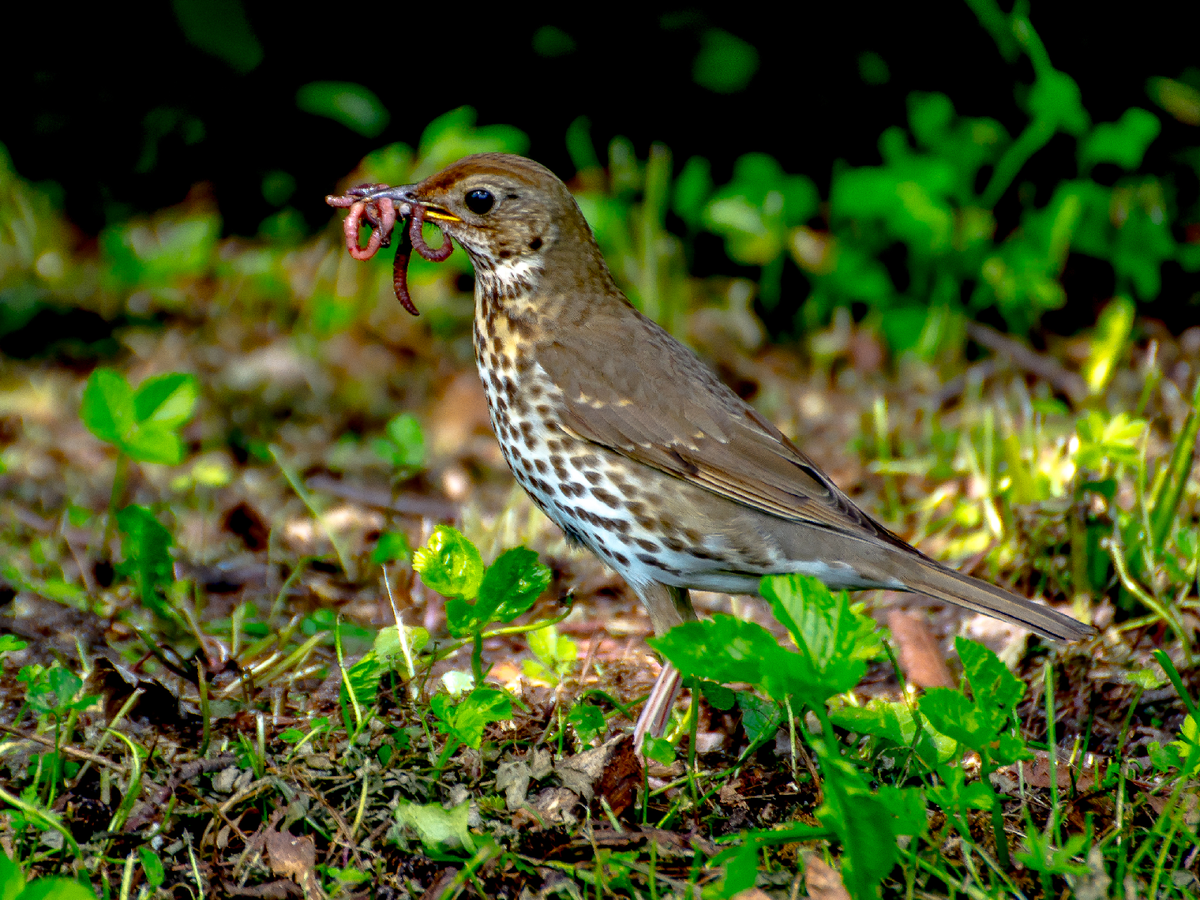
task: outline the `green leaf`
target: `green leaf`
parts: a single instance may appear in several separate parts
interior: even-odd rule
[[[716,709],[726,711],[732,709],[736,701],[736,696],[735,692],[724,686],[715,682],[707,680],[700,680],[699,685],[701,692],[708,703]]]
[[[875,736],[898,748],[913,747],[921,760],[930,771],[940,762],[944,762],[951,758],[956,748],[956,742],[935,730],[928,721],[924,723],[919,736],[917,732],[917,720],[909,706],[901,701],[887,701],[876,697],[864,707],[846,706],[829,710],[828,714],[833,724],[852,732]]]
[[[713,189],[710,163],[705,157],[693,156],[687,160],[675,181],[672,204],[673,211],[691,228],[698,228],[704,204]]]
[[[522,547],[507,550],[486,570],[478,591],[477,605],[488,610],[493,618],[506,622],[527,611],[537,599],[549,586],[552,580],[551,570],[538,562],[537,553]]]
[[[382,628],[376,636],[373,645],[373,649],[380,661],[394,667],[400,664],[404,657],[404,651],[401,645],[400,633],[398,627],[394,625]],[[428,644],[430,637],[428,632],[425,628],[418,626],[406,626],[405,631],[409,654],[414,655],[419,652]]]
[[[866,668],[865,661],[878,654],[879,641],[873,620],[852,610],[848,596],[844,591],[834,594],[817,578],[793,574],[763,578],[760,590],[780,621],[789,631],[813,672],[813,688],[822,692],[827,697],[850,689],[862,678]]]
[[[1135,315],[1134,302],[1126,296],[1116,296],[1101,311],[1092,340],[1088,358],[1084,366],[1084,375],[1090,394],[1097,395],[1103,391],[1128,348]]]
[[[1076,833],[1070,836],[1061,848],[1055,848],[1052,843],[1054,829],[1048,828],[1044,834],[1031,827],[1025,833],[1025,849],[1016,851],[1012,857],[1034,871],[1054,875],[1066,875],[1081,876],[1088,873],[1088,866],[1083,863],[1072,863],[1070,859],[1081,854],[1089,838],[1088,835]]]
[[[156,889],[162,885],[165,879],[165,870],[160,857],[149,847],[144,846],[138,849],[139,857],[149,886]]]
[[[411,414],[405,413],[392,418],[385,428],[386,439],[376,443],[376,453],[395,468],[409,470],[418,469],[424,464],[426,452],[425,442],[422,428],[418,419]]]
[[[512,707],[510,697],[500,689],[479,685],[463,698],[456,700],[445,694],[436,694],[431,701],[431,709],[439,720],[438,729],[441,733],[451,736],[472,749],[480,749],[483,730],[488,723],[512,718]]]
[[[26,882],[24,874],[20,867],[16,865],[6,853],[0,850],[0,900],[14,900],[22,891]]]
[[[927,795],[931,801],[946,812],[961,813],[970,810],[990,811],[998,799],[989,782],[978,780],[967,785],[963,770],[957,766],[942,766],[936,771],[942,783],[928,788]]]
[[[773,635],[761,626],[725,615],[716,615],[711,620],[685,623],[674,628],[662,637],[649,639],[648,643],[670,660],[684,676],[706,678],[725,683],[743,681],[759,687],[780,703],[788,696],[806,687],[814,679],[800,656],[780,648]]]
[[[919,704],[920,711],[939,732],[964,744],[977,752],[985,751],[998,737],[998,725],[993,716],[981,710],[964,695],[956,690],[948,688],[931,688],[926,691]]]
[[[0,654],[17,651],[24,649],[28,646],[27,642],[21,640],[10,634],[0,634]]]
[[[365,708],[373,706],[377,696],[379,684],[384,670],[375,651],[368,651],[345,672],[359,706]],[[344,710],[348,710],[351,704],[347,684],[343,680],[339,692],[339,698]],[[347,727],[352,730],[354,724],[350,722]]]
[[[725,875],[721,887],[721,896],[731,898],[742,892],[754,889],[759,867],[759,847],[753,840],[747,840],[738,848],[736,853],[724,866]]]
[[[122,550],[124,558],[119,568],[122,574],[134,576],[142,604],[161,618],[171,620],[175,618],[174,610],[160,592],[174,582],[173,562],[170,551],[173,541],[170,531],[163,526],[149,509],[136,505],[130,505],[117,512],[117,524],[122,537]]]
[[[142,425],[134,428],[118,446],[131,457],[140,462],[156,463],[168,465],[176,465],[182,461],[185,451],[184,445],[179,435],[173,431],[149,425]]]
[[[976,703],[987,709],[995,711],[998,721],[1004,721],[1012,714],[1025,689],[1025,685],[1009,671],[993,651],[982,644],[958,636],[955,643],[957,652],[961,660]]]
[[[453,527],[445,525],[438,525],[425,546],[414,553],[413,568],[421,577],[426,586],[444,596],[453,598],[472,599],[477,595],[483,578],[484,566],[479,552],[469,540]]]
[[[749,745],[753,746],[769,738],[777,729],[782,719],[779,704],[760,698],[750,692],[738,692],[736,696],[736,703],[742,714],[742,722]]]
[[[111,369],[97,368],[89,377],[84,391],[81,410],[81,418],[87,428],[98,438],[109,443],[117,444],[134,428],[136,417],[133,392],[123,375]]]
[[[462,106],[444,114],[426,126],[418,145],[418,154],[422,162],[413,177],[424,174],[431,174],[466,155],[484,152],[501,152],[524,154],[529,146],[529,139],[520,129],[507,125],[475,126],[476,112],[471,106]]]
[[[714,92],[725,94],[741,91],[747,86],[758,68],[759,62],[758,52],[751,44],[723,29],[711,28],[701,34],[701,47],[693,66],[693,78],[696,83]]]
[[[604,733],[606,729],[606,722],[604,714],[598,707],[581,701],[573,706],[568,716],[568,722],[575,728],[583,744],[589,744],[598,736]]]
[[[1129,171],[1138,169],[1148,147],[1161,132],[1161,124],[1158,117],[1146,110],[1134,107],[1127,110],[1116,123],[1098,123],[1091,132],[1080,141],[1078,153],[1081,168],[1088,169],[1098,163],[1113,163]]]
[[[134,393],[134,405],[138,423],[170,430],[178,429],[192,418],[199,393],[197,381],[193,375],[182,373],[167,373],[162,375],[149,378],[142,382]]]
[[[403,532],[395,531],[381,531],[376,545],[371,554],[371,562],[376,565],[385,565],[392,562],[410,559],[413,553],[406,536]]]
[[[887,804],[870,792],[853,766],[847,761],[824,752],[819,755],[826,778],[824,803],[815,814],[821,824],[835,830],[843,846],[842,878],[851,896],[862,900],[878,897],[878,885],[891,870],[897,857],[896,836],[902,833],[898,828],[912,828],[911,804],[900,794],[890,794]],[[904,814],[897,816],[892,808],[900,808]],[[925,816],[919,816],[923,831]]]
[[[400,823],[416,832],[422,843],[428,850],[448,852],[464,850],[469,853],[475,853],[475,841],[468,828],[469,800],[449,810],[437,804],[418,804],[400,800],[394,813]]]
[[[642,751],[647,758],[664,766],[670,766],[676,760],[676,748],[669,740],[647,734],[644,739]]]
[[[1058,70],[1049,69],[1040,73],[1030,91],[1027,100],[1028,111],[1034,117],[1051,123],[1059,130],[1078,136],[1088,129],[1090,120],[1081,102],[1081,94],[1077,83],[1069,76]]]
[[[373,138],[381,134],[390,120],[390,114],[376,95],[365,87],[357,83],[334,81],[318,81],[306,84],[299,88],[296,95],[296,105],[302,111],[329,118],[366,137]]]
[[[1200,90],[1184,82],[1162,77],[1149,78],[1146,85],[1147,93],[1155,103],[1180,122],[1193,126],[1200,125]]]
[[[96,900],[96,896],[91,890],[72,879],[55,877],[37,878],[19,894],[19,900]]]
[[[240,0],[173,0],[172,6],[178,23],[188,42],[205,52],[223,61],[239,74],[244,75],[257,67],[263,61],[264,49],[255,32]]]

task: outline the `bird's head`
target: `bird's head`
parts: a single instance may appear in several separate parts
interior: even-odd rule
[[[453,237],[470,255],[478,272],[493,272],[502,278],[505,271],[529,273],[545,269],[547,257],[564,249],[564,245],[583,246],[589,256],[594,245],[590,230],[566,186],[549,170],[532,160],[509,154],[489,153],[468,156],[417,184],[394,190],[396,198],[424,208],[424,220],[434,222],[449,237]]]

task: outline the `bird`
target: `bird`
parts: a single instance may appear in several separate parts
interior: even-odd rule
[[[1094,633],[1088,625],[980,579],[959,572],[918,551],[861,509],[785,434],[730,389],[693,352],[635,307],[617,285],[586,220],[566,185],[545,166],[519,155],[486,152],[465,157],[419,183],[388,190],[404,210],[416,210],[467,251],[475,270],[473,342],[493,430],[515,479],[572,543],[584,546],[623,578],[647,609],[656,635],[696,618],[689,590],[755,594],[764,575],[798,573],[814,576],[834,590],[879,588],[913,592],[1002,619],[1056,640],[1074,641]],[[638,747],[647,732],[661,737],[681,681],[679,673],[666,662],[634,729]]]

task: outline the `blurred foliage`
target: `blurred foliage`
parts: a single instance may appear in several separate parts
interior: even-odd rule
[[[1027,332],[1068,301],[1063,275],[1073,255],[1100,260],[1112,273],[1113,295],[1143,304],[1160,298],[1164,265],[1200,272],[1199,207],[1179,209],[1172,181],[1143,167],[1147,151],[1163,129],[1155,113],[1133,106],[1112,122],[1094,122],[1072,77],[1056,68],[1021,5],[1009,14],[982,0],[971,6],[1007,61],[1027,60],[1034,80],[1014,87],[1025,123],[1014,135],[995,117],[961,115],[941,92],[912,92],[907,100],[907,123],[882,130],[878,165],[835,164],[826,198],[807,174],[789,173],[774,157],[753,151],[738,158],[726,183],[714,184],[710,161],[695,156],[675,167],[669,149],[656,143],[642,160],[631,142],[619,137],[598,154],[582,117],[569,128],[566,141],[577,171],[572,187],[620,283],[638,307],[677,334],[687,314],[698,305],[725,303],[733,316],[752,299],[774,330],[814,330],[845,306],[883,336],[890,349],[930,358],[946,345],[962,345],[964,316],[997,315],[1015,332]],[[307,232],[302,216],[292,205],[297,177],[281,167],[264,173],[260,193],[275,211],[261,222],[258,245],[236,254],[220,253],[221,216],[201,193],[173,208],[111,226],[99,235],[99,258],[71,253],[78,238],[60,215],[58,197],[21,181],[0,154],[0,336],[20,330],[44,309],[90,308],[106,318],[182,312],[203,280],[240,274],[244,301],[286,306]],[[482,151],[528,152],[529,138],[511,125],[478,126],[472,107],[448,111],[427,126],[416,146],[391,143],[369,153],[343,183],[417,181],[465,155]],[[328,336],[362,320],[388,292],[388,259],[357,267],[327,250],[297,310],[317,336]],[[312,82],[298,89],[298,107],[369,136],[382,133],[390,113],[367,88],[348,82]],[[745,90],[758,65],[755,48],[727,31],[697,30],[696,82],[721,93]],[[410,276],[416,290],[434,293],[428,320],[435,335],[459,331],[469,310],[440,271],[418,258]],[[177,2],[174,9],[190,41],[245,70],[254,66],[256,40],[250,31],[210,48],[192,4]],[[1073,143],[1074,168],[1035,188],[1020,180],[1027,163],[1052,141]],[[1192,121],[1196,91],[1184,81],[1156,77],[1146,86],[1150,99],[1179,121]],[[706,261],[706,269],[752,272],[754,277],[705,285],[688,278],[702,236],[720,239],[728,261]],[[535,49],[545,57],[569,52],[570,35],[548,25],[534,35]],[[879,85],[891,77],[882,56],[864,52],[858,61],[864,80]],[[735,329],[752,346],[762,326],[743,317]],[[1200,147],[1175,156],[1200,174]],[[457,254],[448,265],[456,274],[470,272],[466,255]],[[245,19],[241,6],[231,3],[233,21]]]

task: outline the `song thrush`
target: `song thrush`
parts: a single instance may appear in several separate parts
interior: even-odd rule
[[[1003,619],[1056,639],[1077,640],[1093,630],[1067,616],[947,567],[905,543],[857,507],[791,440],[720,381],[692,352],[632,306],[615,283],[580,209],[563,183],[539,163],[513,155],[481,154],[467,157],[420,183],[386,191],[405,215],[414,210],[459,243],[471,257],[476,272],[474,346],[494,430],[513,474],[535,503],[575,542],[588,548],[626,580],[648,609],[656,634],[694,617],[688,589],[754,594],[764,574],[810,573],[835,589],[885,588],[919,593]],[[661,733],[678,685],[678,675],[667,666],[636,728]]]

